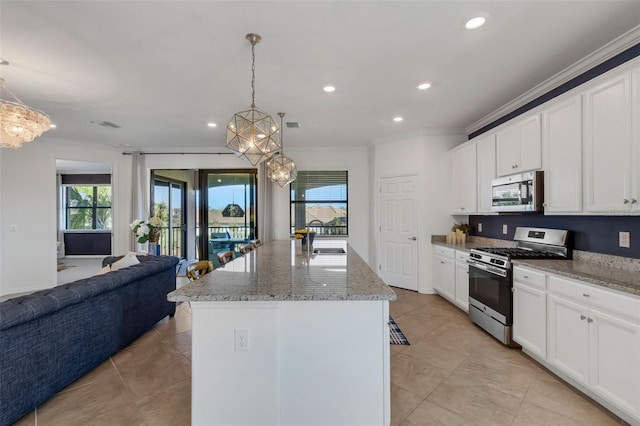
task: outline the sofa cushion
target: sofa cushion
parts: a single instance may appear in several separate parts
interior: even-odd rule
[[[126,268],[140,263],[135,254],[136,253],[129,253],[120,259],[115,262],[111,264],[111,271],[116,271],[120,269]]]
[[[107,265],[103,267],[95,274],[98,275],[102,275],[112,271],[110,265]]]

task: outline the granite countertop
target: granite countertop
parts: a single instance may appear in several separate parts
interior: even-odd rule
[[[615,263],[607,262],[592,261],[581,258],[581,255],[574,252],[574,260],[545,260],[541,259],[537,260],[512,260],[513,264],[543,271],[593,284],[604,287],[640,296],[640,273],[632,269],[628,269],[621,267]],[[601,255],[605,258],[615,258],[615,256]]]
[[[345,249],[346,254],[320,254],[316,255],[296,254],[294,240],[269,242],[202,277],[168,294],[168,301],[309,301],[332,300],[395,300],[397,295],[375,273],[359,255],[343,240],[323,240],[314,242],[314,248],[327,247],[340,247]]]
[[[463,250],[468,251],[472,249],[479,248],[504,247],[513,247],[516,245],[513,241],[471,236],[467,236],[465,243],[454,243],[456,244],[446,243],[445,235],[432,235],[431,240],[432,244],[440,245],[458,250]]]
[[[573,260],[525,259],[512,260],[512,264],[519,265],[605,287],[640,296],[640,259],[635,259],[573,250]],[[456,244],[446,243],[444,235],[432,235],[432,244],[440,245],[458,250],[470,250],[474,248],[489,247],[514,247],[516,242],[480,237],[468,236],[466,243]]]

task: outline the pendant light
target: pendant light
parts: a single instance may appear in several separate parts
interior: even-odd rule
[[[283,137],[283,118],[285,115],[284,111],[277,114],[280,116],[281,141],[282,149],[268,160],[266,164],[267,168],[267,175],[272,182],[276,183],[281,187],[283,187],[297,179],[297,169],[293,160],[284,154]]]
[[[232,203],[229,204],[223,209],[222,214],[223,217],[232,217],[239,218],[244,217],[245,213],[241,206],[235,203],[235,176],[233,177],[232,192]]]
[[[4,79],[0,77],[0,146],[7,148],[20,148],[23,144],[31,141],[40,136],[51,127],[51,122],[49,117],[44,113],[33,108],[27,106],[23,103],[11,92],[5,88]],[[0,59],[0,65],[10,65],[7,61]]]
[[[270,115],[256,108],[255,103],[255,45],[261,41],[260,35],[250,33],[246,35],[246,39],[252,44],[252,103],[250,108],[236,113],[232,118],[227,127],[226,146],[238,156],[248,161],[254,166],[270,157],[281,149],[280,141],[277,137],[278,127]]]

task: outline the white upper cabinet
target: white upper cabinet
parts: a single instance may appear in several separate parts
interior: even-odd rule
[[[638,172],[631,169],[638,167],[633,159],[638,144],[632,138],[632,121],[638,121],[638,117],[634,120],[632,114],[632,73],[627,72],[604,81],[584,92],[584,132],[585,212],[631,212],[638,204],[637,185],[633,181]],[[637,72],[633,72],[634,83],[640,84]]]
[[[518,120],[499,131],[496,136],[497,168],[497,176],[503,176],[542,168],[540,115],[536,114],[524,119]]]
[[[575,96],[551,104],[542,113],[542,138],[544,181],[544,209],[546,213],[569,213],[582,211],[582,96]]]
[[[472,214],[476,211],[477,193],[476,147],[475,143],[467,143],[453,150],[451,153],[453,189],[452,200],[453,200],[452,209],[452,214],[463,214],[465,215]]]
[[[477,212],[482,213],[492,213],[492,205],[491,184],[492,180],[496,178],[496,157],[495,134],[488,136],[481,136],[476,140],[477,152]]]

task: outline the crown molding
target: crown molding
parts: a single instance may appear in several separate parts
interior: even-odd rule
[[[506,104],[502,107],[465,128],[468,135],[488,125],[504,116],[578,76],[632,47],[640,42],[640,25],[639,25],[598,49],[530,90]]]

